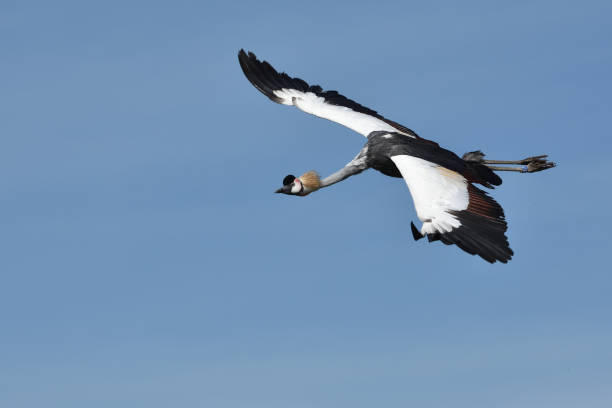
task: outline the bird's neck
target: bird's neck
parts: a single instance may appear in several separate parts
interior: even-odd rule
[[[320,181],[320,188],[328,187],[341,181],[351,176],[362,172],[365,168],[358,167],[353,165],[351,163],[339,170],[325,178]]]

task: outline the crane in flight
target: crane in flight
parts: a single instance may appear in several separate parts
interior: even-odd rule
[[[503,180],[493,171],[511,171],[525,173],[537,172],[556,166],[545,159],[546,155],[536,156],[514,161],[485,160],[483,153],[479,151],[469,152],[460,157],[454,153],[441,147],[435,142],[422,138],[412,130],[384,117],[376,112],[332,90],[325,91],[318,85],[311,86],[303,80],[277,71],[268,62],[258,60],[255,54],[240,49],[238,56],[239,63],[246,77],[252,85],[273,101],[283,105],[294,106],[307,113],[339,123],[366,137],[368,141],[355,157],[343,168],[323,179],[314,171],[309,171],[298,177],[287,175],[277,193],[299,196],[304,196],[372,168],[388,176],[404,179],[410,191],[419,220],[423,223],[419,230],[411,221],[411,232],[416,241],[426,236],[429,242],[440,241],[448,245],[454,244],[466,252],[480,257],[490,263],[499,262],[506,263],[514,255],[506,236],[507,225],[502,207],[484,191],[473,185],[478,184],[488,188],[500,185]]]

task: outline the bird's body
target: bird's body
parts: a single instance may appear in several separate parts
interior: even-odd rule
[[[299,177],[287,176],[278,192],[293,195],[304,196],[371,168],[391,177],[404,178],[412,195],[418,217],[423,223],[420,230],[411,224],[413,237],[417,240],[425,236],[431,241],[441,241],[446,244],[455,244],[468,253],[477,254],[489,262],[507,262],[513,255],[505,235],[507,227],[502,207],[474,184],[490,188],[503,182],[492,170],[512,170],[524,172],[531,172],[553,167],[553,163],[547,162],[540,156],[518,161],[497,162],[484,160],[481,152],[471,152],[461,158],[452,152],[442,148],[435,142],[419,137],[415,132],[333,91],[324,91],[318,86],[311,86],[299,78],[293,78],[283,73],[279,73],[266,62],[259,61],[253,53],[239,52],[239,61],[245,75],[253,85],[272,100],[281,104],[295,106],[308,113],[340,123],[367,137],[367,142],[355,158],[340,170],[321,180],[313,170]],[[494,166],[490,164],[520,164],[528,167],[510,168]]]

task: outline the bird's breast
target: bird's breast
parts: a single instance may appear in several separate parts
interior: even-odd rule
[[[398,169],[390,158],[386,157],[375,157],[370,163],[370,167],[388,176],[392,177],[401,178],[402,176]]]

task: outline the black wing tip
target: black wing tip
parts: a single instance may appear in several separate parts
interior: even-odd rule
[[[416,227],[412,221],[411,223],[411,230],[414,240],[417,241],[423,238],[424,236]]]
[[[274,94],[274,90],[282,88],[279,84],[279,80],[281,76],[270,64],[265,61],[258,60],[255,54],[249,51],[248,54],[244,49],[240,49],[238,53],[238,58],[240,66],[244,74],[251,84],[270,99],[277,103],[282,103],[282,99]]]
[[[437,146],[437,143],[420,138],[414,131],[401,125],[396,122],[386,119],[375,111],[360,104],[344,96],[337,91],[333,90],[324,91],[322,87],[318,85],[310,85],[305,81],[297,77],[292,77],[283,72],[279,73],[266,60],[260,61],[253,52],[240,49],[238,53],[238,59],[244,74],[251,83],[261,92],[274,102],[279,103],[284,103],[283,99],[275,95],[274,91],[286,88],[293,89],[303,92],[311,92],[318,96],[324,98],[325,102],[333,105],[346,107],[357,112],[372,116],[383,121],[403,133],[410,135]]]
[[[247,59],[251,58],[252,59],[257,59],[254,53],[250,51],[245,51],[245,49],[243,48],[241,48],[238,53],[238,57],[243,59]]]
[[[506,263],[511,260],[514,253],[510,247],[505,232],[508,226],[504,220],[498,220],[485,217],[465,211],[458,211],[453,213],[461,223],[461,226],[445,233],[439,232],[432,234],[427,234],[428,242],[440,241],[447,245],[456,245],[464,251],[472,255],[478,255],[484,260],[492,264],[496,262]]]
[[[246,52],[242,48],[238,54],[239,63],[246,77],[253,85],[270,99],[277,103],[284,103],[285,101],[274,93],[274,91],[285,89],[293,89],[304,92],[313,92],[317,93],[321,91],[321,87],[317,86],[311,86],[305,81],[299,78],[294,78],[283,72],[279,72],[268,62],[264,60],[259,60],[253,52]]]
[[[507,224],[503,218],[496,219],[479,215],[468,211],[459,211],[454,214],[461,223],[460,227],[448,233],[441,234],[440,240],[446,243],[455,244],[465,251],[479,256],[488,262],[493,263],[497,262],[506,263],[511,260],[514,253],[510,247],[506,234]]]
[[[255,54],[253,52],[249,51],[245,51],[245,50],[241,48],[238,53],[238,58],[241,63],[243,62],[247,64],[262,64],[263,62],[259,60]]]
[[[244,72],[244,67],[247,67],[250,61],[248,60],[253,60],[257,61],[256,57],[252,52],[248,52],[248,55],[247,53],[244,49],[240,49],[238,53],[238,59],[240,64]]]

